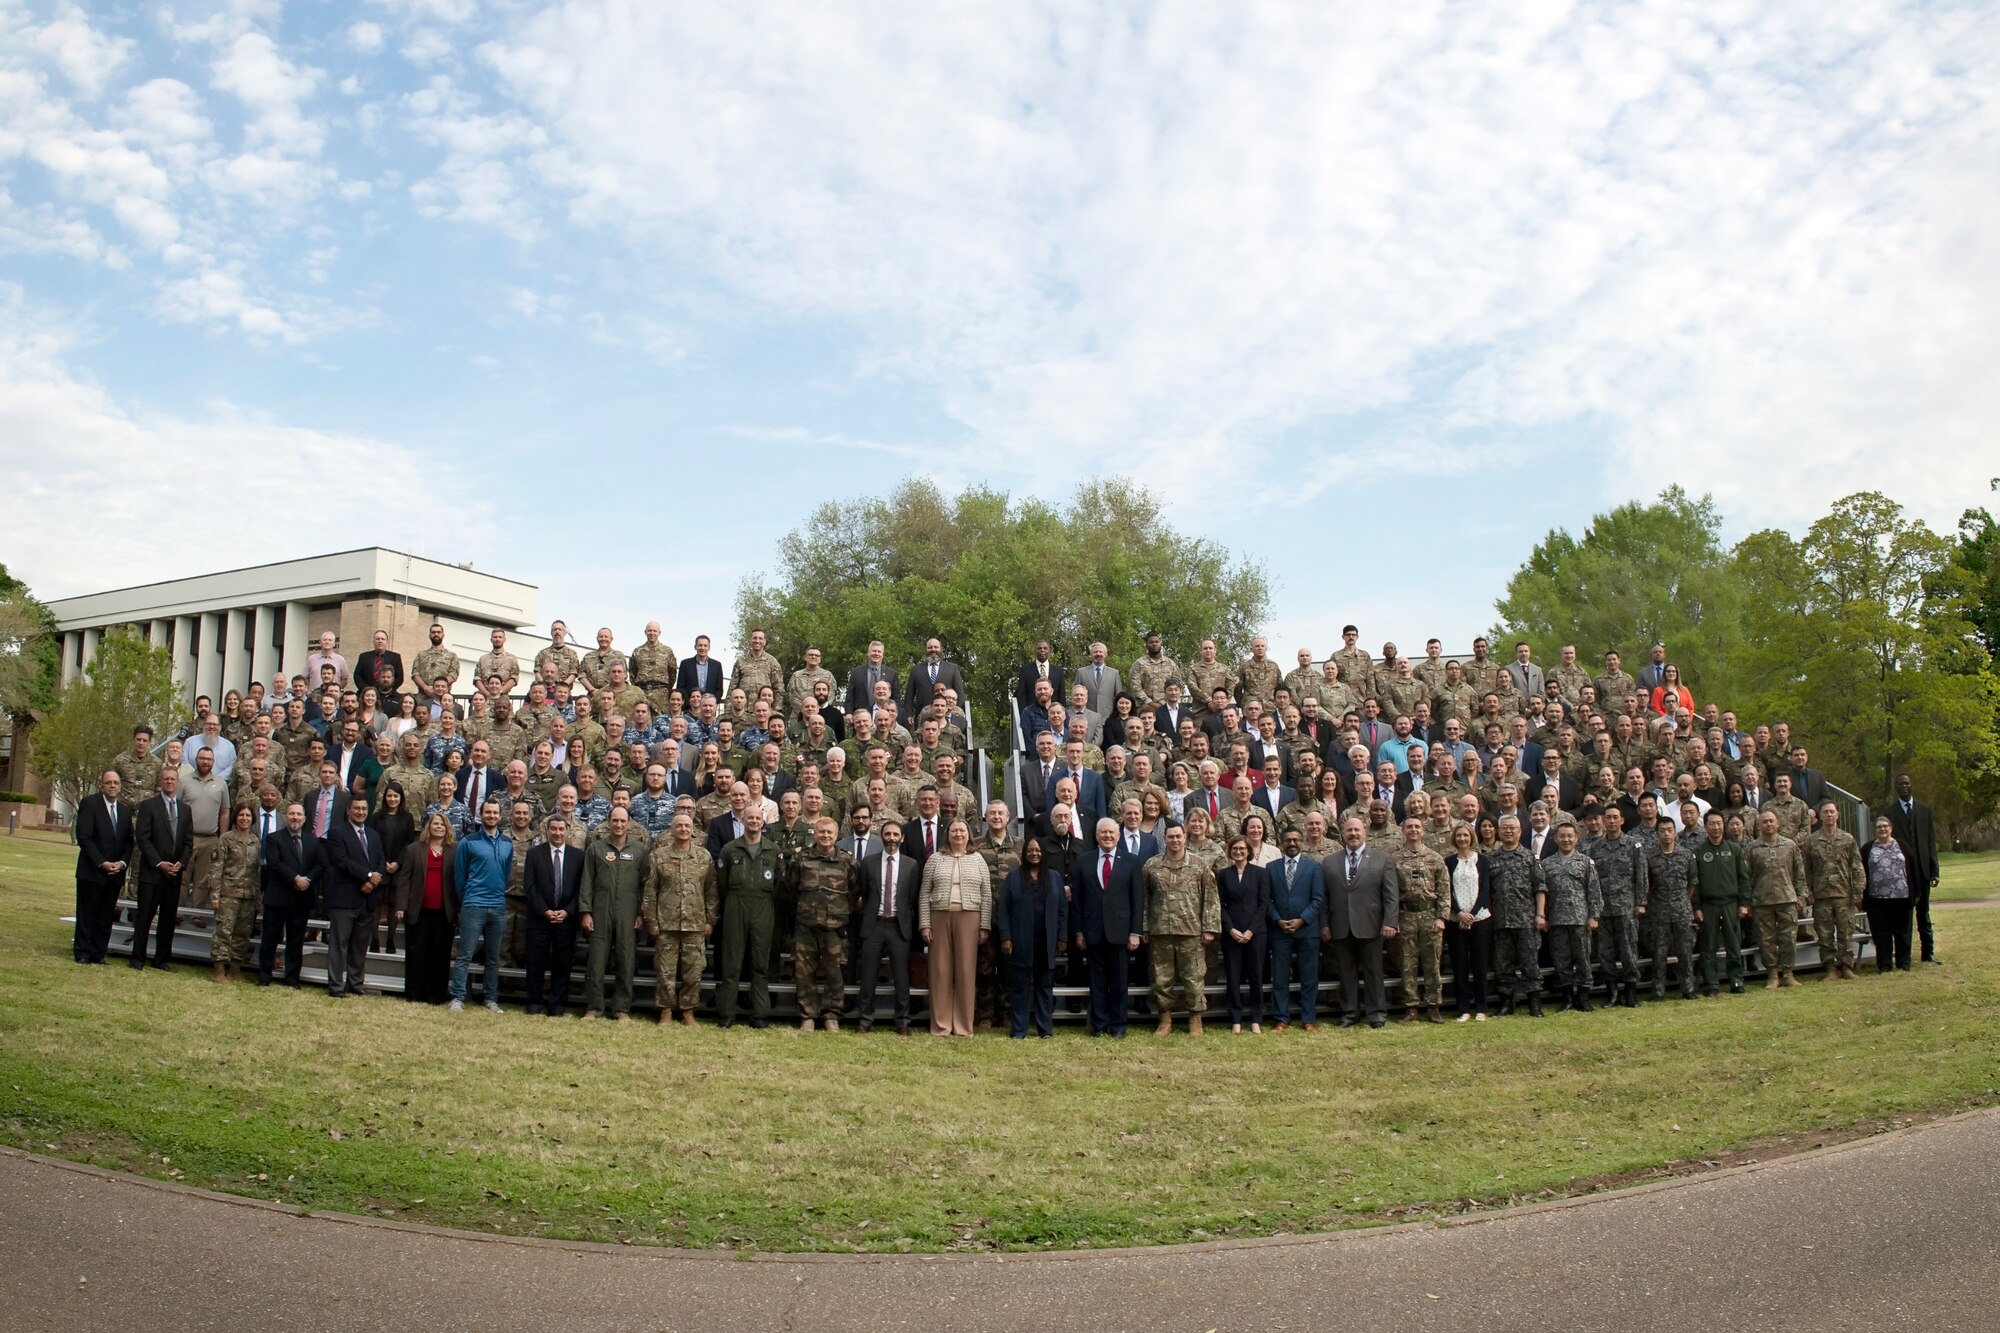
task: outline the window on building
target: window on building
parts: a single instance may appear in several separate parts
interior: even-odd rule
[[[283,650],[285,641],[287,608],[280,605],[273,608],[272,619],[272,634],[270,646],[275,649]]]

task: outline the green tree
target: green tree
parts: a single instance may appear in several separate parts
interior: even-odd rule
[[[149,646],[134,630],[123,628],[105,633],[85,671],[62,688],[34,734],[33,770],[52,785],[58,797],[73,803],[93,789],[113,758],[130,743],[132,728],[143,722],[161,727],[175,712],[180,694],[172,679],[171,655],[164,649]]]
[[[11,576],[0,563],[0,711],[18,718],[33,710],[45,710],[53,703],[60,661],[59,641],[53,617],[44,605],[33,597],[25,584]]]
[[[1968,614],[1989,654],[2000,655],[2000,525],[1986,509],[1968,509],[1961,515],[1956,560],[1969,579]]]
[[[1223,654],[1244,653],[1268,605],[1268,580],[1256,564],[1235,560],[1221,546],[1175,532],[1152,494],[1120,477],[1086,483],[1065,507],[976,485],[949,499],[927,479],[907,479],[885,498],[825,504],[780,543],[775,579],[746,578],[737,596],[737,642],[757,627],[767,631],[771,650],[793,668],[808,645],[819,647],[837,675],[863,659],[870,639],[880,639],[899,673],[920,655],[926,637],[936,636],[965,673],[981,742],[999,739],[1014,671],[1039,637],[1049,639],[1058,661],[1081,662],[1092,639],[1103,639],[1116,660],[1129,661],[1143,651],[1143,632],[1158,628],[1172,653],[1187,661],[1203,637],[1214,637]]]
[[[1698,703],[1733,698],[1737,683],[1732,674],[1735,630],[1741,606],[1740,587],[1720,535],[1721,518],[1709,496],[1694,500],[1674,485],[1649,504],[1630,502],[1595,517],[1580,539],[1561,529],[1550,532],[1510,580],[1496,608],[1501,620],[1490,632],[1496,658],[1511,660],[1513,642],[1526,639],[1544,664],[1554,664],[1562,644],[1575,643],[1580,663],[1595,672],[1605,650],[1618,649],[1631,671],[1644,661],[1651,643],[1664,641]]]
[[[1974,583],[1948,538],[1903,514],[1899,505],[1875,492],[1844,497],[1799,540],[1774,529],[1753,534],[1738,545],[1733,563],[1747,597],[1742,660],[1756,717],[1791,721],[1794,734],[1809,742],[1814,759],[1835,781],[1875,800],[1887,795],[1897,771],[1914,771],[1949,824],[1987,813],[2000,789],[2000,678],[1969,614]]]

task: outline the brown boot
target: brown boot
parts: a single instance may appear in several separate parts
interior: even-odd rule
[[[227,981],[226,967],[224,963],[218,962],[213,967],[212,983],[221,984]]]
[[[1171,1034],[1173,1025],[1171,1014],[1163,1014],[1155,1030],[1155,1035],[1163,1037]]]
[[[1425,1020],[1430,1023],[1441,1024],[1445,1021],[1438,1006],[1432,1005],[1427,1007],[1425,1014]]]
[[[1195,1013],[1189,1015],[1188,1028],[1188,1035],[1192,1037],[1198,1037],[1202,1035],[1203,1028],[1201,1014]]]
[[[1781,983],[1779,971],[1772,970],[1767,973],[1766,989],[1778,989]]]
[[[1780,985],[1784,987],[1794,987],[1799,984],[1793,972],[1789,968],[1782,973],[1780,981]]]
[[[664,1008],[659,1011],[658,1024],[662,1026],[669,1026],[673,1021],[673,1010]]]
[[[1396,1021],[1400,1023],[1415,1023],[1418,1019],[1418,1012],[1415,1006],[1409,1006],[1398,1017]]]
[[[680,1021],[683,1025],[691,1027],[699,1026],[692,1010],[682,1011]]]
[[[239,963],[232,962],[227,965],[226,976],[227,981],[233,983],[239,982],[243,979]]]

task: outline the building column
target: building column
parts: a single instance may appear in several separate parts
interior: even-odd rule
[[[271,671],[283,670],[288,674],[302,673],[311,648],[310,621],[311,611],[307,604],[295,601],[287,603],[285,609],[284,640],[280,662]]]
[[[82,631],[67,631],[62,634],[60,656],[60,684],[66,685],[80,674]]]
[[[194,676],[195,696],[206,695],[219,703],[225,655],[217,650],[215,639],[217,626],[222,623],[222,617],[215,613],[203,613],[193,618],[198,636]]]
[[[220,694],[231,688],[247,689],[251,651],[244,648],[245,629],[250,624],[252,613],[241,609],[231,609],[224,612],[223,665],[218,684],[217,707],[221,704]]]
[[[268,605],[259,605],[254,610],[253,644],[248,667],[248,682],[265,681],[278,669],[279,648],[272,642],[277,626],[278,609]]]
[[[174,618],[173,648],[172,655],[174,682],[180,687],[183,704],[191,706],[196,689],[195,680],[196,652],[201,625],[200,616],[179,616]]]

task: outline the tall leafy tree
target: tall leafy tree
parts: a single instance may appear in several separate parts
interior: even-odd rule
[[[1268,584],[1261,567],[1235,559],[1221,546],[1176,532],[1151,493],[1120,477],[1089,482],[1063,507],[977,485],[949,498],[927,479],[907,479],[886,497],[823,506],[780,543],[774,577],[746,579],[737,596],[737,639],[761,627],[786,665],[795,667],[807,645],[818,646],[835,674],[862,660],[869,640],[882,639],[890,661],[900,672],[921,653],[926,637],[936,636],[965,672],[980,737],[998,737],[1014,672],[1038,638],[1048,638],[1059,661],[1081,662],[1092,639],[1103,639],[1116,660],[1128,661],[1142,652],[1144,630],[1158,628],[1171,652],[1186,660],[1204,637],[1214,637],[1223,653],[1244,653],[1268,605]]]
[[[159,728],[175,715],[179,693],[173,682],[171,656],[165,649],[150,646],[130,628],[105,633],[85,671],[63,687],[35,732],[31,768],[53,786],[58,797],[73,803],[93,789],[113,758],[130,743],[132,728],[143,722]]]
[[[29,588],[0,565],[0,712],[20,719],[32,710],[46,710],[53,701],[59,668],[59,639],[51,612],[29,592]]]
[[[1721,518],[1709,496],[1693,499],[1673,485],[1651,503],[1630,502],[1595,517],[1580,538],[1563,529],[1550,532],[1511,579],[1496,606],[1500,619],[1489,635],[1501,660],[1511,660],[1513,642],[1526,639],[1544,664],[1554,664],[1562,644],[1575,643],[1581,663],[1596,671],[1606,650],[1618,649],[1630,670],[1637,668],[1654,642],[1664,642],[1698,702],[1732,696],[1737,684],[1730,672],[1740,603],[1739,588],[1720,534]]]
[[[1876,492],[1844,497],[1799,540],[1774,529],[1753,534],[1738,545],[1733,564],[1745,594],[1743,666],[1757,717],[1786,719],[1811,746],[1814,762],[1841,784],[1879,801],[1902,769],[1914,770],[1948,822],[1984,814],[2000,794],[2000,680],[1972,617],[1974,584],[1951,539],[1904,515],[1899,505]]]
[[[1968,578],[1968,614],[1989,654],[2000,655],[2000,525],[1986,509],[1967,509],[1960,518],[1956,560]]]

